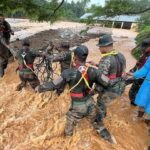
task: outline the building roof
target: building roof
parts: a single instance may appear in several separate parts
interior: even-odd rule
[[[137,22],[137,21],[140,17],[140,15],[121,15],[117,16],[111,17],[102,16],[98,16],[93,18],[94,20],[109,21],[125,22]],[[88,17],[92,16],[92,13],[86,13],[88,14],[84,14],[80,19],[88,19]]]
[[[138,15],[119,15],[121,16],[107,17],[106,16],[96,17],[92,18],[95,20],[103,20],[106,21],[104,20],[108,21],[112,21],[125,22],[137,22],[137,20],[141,17]]]
[[[90,17],[94,14],[92,13],[85,13],[84,15],[79,18],[82,19],[88,19],[88,17]]]

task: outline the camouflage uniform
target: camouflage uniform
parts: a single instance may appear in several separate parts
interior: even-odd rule
[[[69,51],[65,52],[63,52],[59,54],[53,58],[53,62],[60,62],[61,70],[61,74],[65,69],[69,69],[71,66],[72,57],[73,53],[72,55],[73,52]]]
[[[60,45],[60,47],[54,46],[53,42],[51,42],[47,50],[47,55],[48,53],[47,58],[48,60],[52,60],[54,62],[59,62],[60,64],[61,70],[61,74],[65,69],[69,69],[70,68],[72,64],[71,65],[73,54],[74,53],[69,50],[70,46],[69,42],[67,41],[62,41]],[[52,52],[53,48],[54,49],[58,50],[59,53],[56,55],[54,55],[52,56],[53,53]]]
[[[19,65],[17,69],[19,71],[19,75],[21,82],[17,87],[17,90],[21,90],[24,86],[25,87],[27,82],[29,82],[31,86],[33,89],[40,84],[40,83],[37,77],[34,72],[33,64],[36,57],[40,55],[39,54],[35,52],[35,51],[28,48],[26,49],[22,49],[17,52],[11,49],[11,51],[14,56],[18,61]]]
[[[96,124],[94,122],[96,114],[96,108],[93,99],[89,93],[89,89],[86,86],[83,80],[82,81],[78,86],[71,91],[72,104],[67,114],[67,121],[65,129],[65,135],[71,136],[73,134],[73,130],[76,125],[82,118],[87,117],[91,122],[101,136],[106,139],[110,139],[110,136],[107,130],[102,123]],[[81,74],[77,69],[73,68],[72,69],[68,69],[64,71],[59,79],[52,81],[54,82],[47,83],[43,85],[39,86],[39,91],[41,92],[58,89],[64,86],[68,83],[71,89],[79,80],[81,78]],[[95,82],[104,86],[108,86],[109,84],[113,84],[112,81],[109,81],[108,78],[101,74],[101,72],[93,68],[89,67],[87,74],[88,74],[89,79],[88,79],[90,87]]]
[[[7,49],[7,45],[9,45],[10,39],[10,34],[13,34],[13,30],[12,32],[11,27],[9,23],[5,20],[3,15],[1,13],[0,15],[0,77],[3,77],[5,69],[7,68],[8,60],[11,55],[11,54],[8,48]]]
[[[119,54],[105,56],[101,58],[101,59],[98,66],[99,70],[101,70],[103,74],[107,76],[110,80],[120,77],[121,77],[125,70],[126,66],[126,61],[124,56],[120,53],[117,53]],[[118,96],[120,96],[123,92],[125,88],[125,82],[123,81],[121,81],[119,82],[113,86],[112,87],[108,87],[104,89],[99,88],[98,84],[96,87],[96,91],[97,90],[99,94],[97,98],[97,104],[98,108],[101,113],[97,116],[98,118],[96,119],[100,120],[103,119],[106,115],[106,104],[110,103],[110,102]],[[102,90],[99,90],[100,89]]]
[[[3,37],[7,45],[9,45],[10,41],[11,32],[12,34],[13,32],[10,25],[7,21],[4,20],[4,21],[0,23],[0,32],[2,33],[2,37]]]
[[[100,50],[102,54],[102,57],[100,61],[98,66],[97,66],[102,72],[105,75],[111,80],[116,79],[122,77],[123,72],[124,73],[126,66],[126,62],[125,58],[122,54],[117,52],[113,50],[113,40],[111,35],[107,34],[104,34],[100,36],[97,46],[99,46]],[[97,122],[102,120],[106,115],[106,104],[109,103],[118,96],[122,94],[125,88],[125,83],[123,80],[111,87],[108,87],[104,89],[102,88],[98,85],[96,85],[96,91],[98,92],[97,103],[98,112],[96,119]]]
[[[38,89],[39,92],[49,91],[59,89],[63,87],[68,83],[71,90],[70,94],[72,101],[71,106],[67,114],[67,121],[65,129],[65,135],[70,136],[73,134],[73,130],[76,125],[82,118],[87,117],[93,125],[94,128],[96,129],[100,136],[109,141],[111,141],[111,136],[107,129],[104,126],[102,122],[98,123],[94,122],[96,114],[96,108],[93,99],[89,93],[89,89],[85,83],[85,82],[82,77],[81,82],[80,80],[82,76],[81,70],[87,70],[85,75],[88,79],[89,86],[92,87],[92,86],[94,82],[103,86],[109,86],[114,85],[117,81],[118,83],[119,79],[115,80],[110,80],[105,76],[98,70],[94,68],[90,67],[87,68],[84,63],[83,64],[75,68],[71,68],[63,71],[61,75],[58,79],[48,83],[43,84],[45,85],[40,85]],[[77,48],[79,50],[83,50],[78,48]]]

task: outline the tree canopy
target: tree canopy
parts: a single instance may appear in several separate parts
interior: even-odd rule
[[[109,16],[119,15],[126,14],[128,15],[133,14],[138,14],[146,12],[150,10],[150,0],[106,0],[106,3],[104,9],[105,14]]]
[[[85,9],[87,4],[90,0],[85,0],[77,1],[76,3],[72,1],[73,2],[69,3],[64,0],[1,0],[0,3],[0,12],[5,14],[7,16],[21,16],[36,20],[41,21],[50,21],[52,22],[59,19],[63,18],[67,19],[76,20],[85,13]]]

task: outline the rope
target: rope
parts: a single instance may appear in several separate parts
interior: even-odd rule
[[[101,54],[101,57],[105,57],[111,55],[117,55],[119,53],[114,50],[110,52],[105,54]]]
[[[88,66],[85,71],[84,73],[81,73],[82,75],[78,82],[69,90],[70,92],[79,85],[82,80],[84,80],[85,83],[87,87],[91,90],[93,89],[90,87],[88,82],[86,78],[85,77],[86,74],[89,67],[90,66]]]

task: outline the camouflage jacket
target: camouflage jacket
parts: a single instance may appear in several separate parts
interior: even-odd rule
[[[60,62],[61,70],[61,74],[65,69],[69,69],[71,67],[72,57],[72,52],[71,51],[67,52],[69,51],[65,52],[63,52],[54,56],[52,59],[50,55],[48,58],[53,60],[53,62]]]
[[[73,86],[74,87],[71,91],[71,93],[78,94],[82,94],[83,96],[84,97],[80,97],[82,98],[71,96],[72,100],[76,100],[81,99],[83,100],[89,97],[90,96],[89,91],[89,89],[86,84],[84,80],[82,78],[81,82],[80,82],[78,81],[80,80],[82,75],[78,69],[76,68],[71,68],[69,69],[64,70],[59,78],[51,82],[49,82],[39,86],[39,92],[42,92],[56,90],[56,89],[58,90],[62,88],[67,84],[69,84],[70,90]],[[96,83],[106,88],[107,86],[111,86],[117,83],[115,82],[119,82],[120,79],[109,80],[109,78],[102,74],[101,71],[98,70],[94,68],[90,67],[89,67],[87,71],[88,81],[90,87],[92,87],[93,84]],[[79,85],[77,83],[79,82]],[[76,84],[77,84],[77,86],[75,86]]]
[[[20,74],[24,73],[29,74],[33,74],[33,71],[31,70],[35,70],[33,68],[33,64],[36,57],[40,56],[40,53],[39,53],[32,49],[23,49],[15,51],[16,50],[10,49],[10,50],[13,55],[18,61],[19,67],[18,65],[17,71],[18,69]]]
[[[10,24],[6,21],[4,21],[4,22],[0,24],[0,31],[5,39],[6,39],[10,38],[10,34],[12,31]]]
[[[107,76],[109,79],[113,79],[123,76],[121,75],[125,72],[126,66],[126,60],[124,56],[120,53],[119,53],[115,55],[110,55],[102,57],[100,61],[98,66],[99,70],[101,70],[103,74]],[[120,93],[119,91],[121,90],[122,92],[123,89],[120,89],[122,85],[119,85],[123,83],[122,82],[119,83],[112,87],[108,87],[107,90],[110,91],[118,93]],[[125,86],[123,84],[123,87],[122,88]]]

